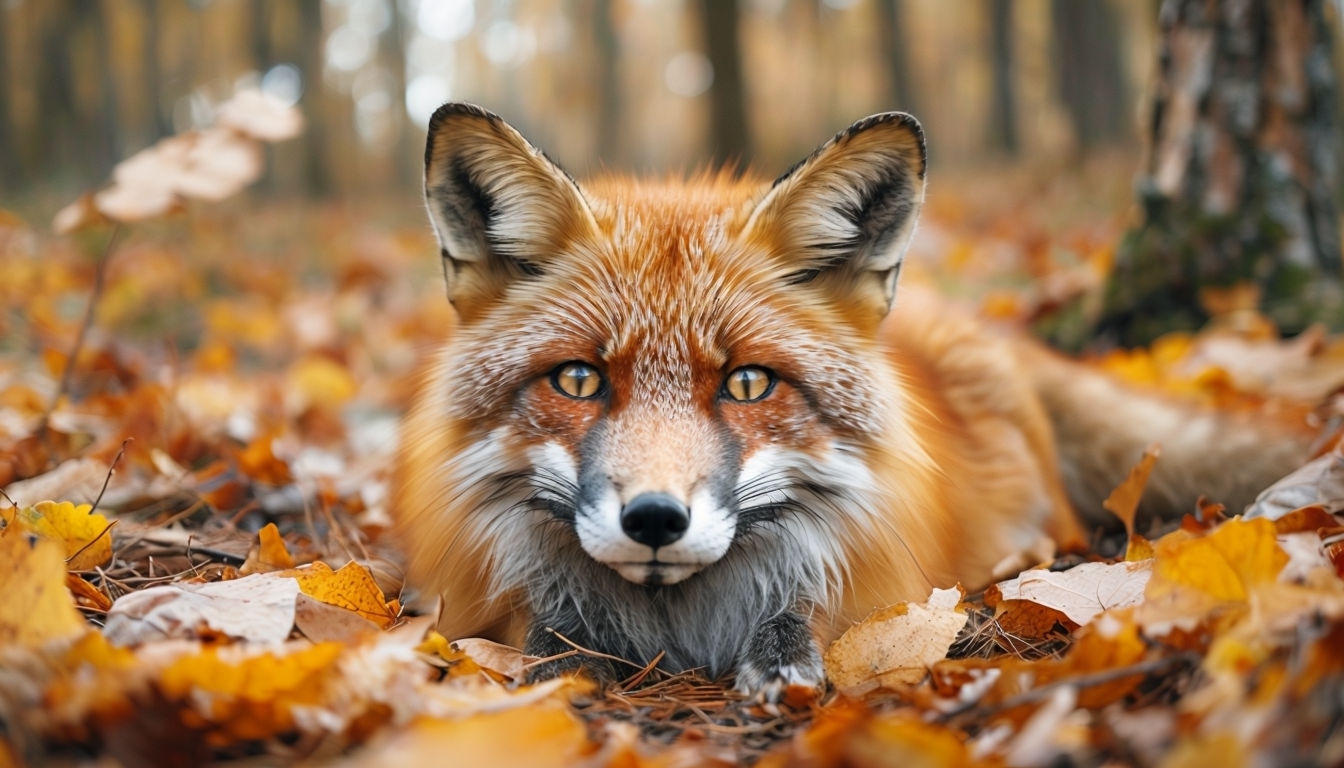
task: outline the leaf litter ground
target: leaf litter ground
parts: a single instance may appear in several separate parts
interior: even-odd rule
[[[1233,519],[1211,503],[1160,530],[1139,530],[1132,507],[1145,477],[1142,463],[1108,503],[1118,527],[1087,556],[1069,556],[969,596],[953,590],[875,614],[828,651],[833,688],[820,698],[796,690],[779,706],[744,700],[728,686],[632,660],[625,684],[602,692],[577,679],[520,685],[531,658],[487,641],[438,637],[431,618],[405,609],[397,555],[388,537],[387,480],[396,422],[418,364],[447,318],[431,244],[412,207],[355,215],[338,207],[265,210],[229,203],[127,230],[104,259],[107,229],[56,238],[0,213],[0,484],[9,499],[0,502],[0,766],[101,761],[127,765],[191,765],[205,762],[391,764],[663,765],[755,762],[762,765],[930,764],[1044,765],[1064,762],[1163,765],[1344,762],[1344,603],[1342,453],[1330,444],[1257,506],[1262,519]],[[1017,211],[972,219],[948,196],[932,207],[916,258],[929,278],[1008,322],[1022,322],[1096,284],[1107,265],[1116,226],[1058,233]],[[1336,418],[1329,396],[1344,376],[1344,346],[1320,333],[1280,343],[1258,322],[1244,322],[1093,361],[1137,385],[1280,419],[1315,410],[1325,433]],[[85,340],[70,359],[96,279],[103,282]]]

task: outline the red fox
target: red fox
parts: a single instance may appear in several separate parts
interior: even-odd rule
[[[984,586],[1000,564],[1047,536],[1074,544],[1100,512],[1100,501],[1150,442],[1165,449],[1145,503],[1160,514],[1192,507],[1197,491],[1240,505],[1305,456],[1306,431],[1274,437],[1226,423],[1230,418],[1137,394],[1023,339],[1001,335],[896,282],[925,194],[925,140],[917,120],[903,113],[877,114],[854,123],[771,184],[711,173],[683,182],[602,178],[580,185],[497,116],[476,106],[450,103],[429,122],[424,190],[457,320],[426,374],[405,421],[392,501],[415,585],[446,600],[440,630],[450,637],[482,634],[548,657],[578,645],[642,663],[664,652],[663,667],[735,674],[739,689],[772,698],[792,684],[824,685],[820,648],[853,622],[896,601],[925,599],[933,586]],[[570,658],[537,668],[540,677],[582,667],[608,680],[616,671],[601,660]]]

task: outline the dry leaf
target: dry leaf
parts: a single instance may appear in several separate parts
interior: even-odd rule
[[[3,586],[3,597],[0,601],[0,647],[35,647],[51,641],[74,637],[89,631],[89,627],[76,608],[66,587],[65,553],[58,542],[34,536],[14,526],[0,529],[0,582]]]
[[[1108,563],[1084,563],[1064,571],[1033,570],[1024,572],[1014,579],[997,584],[1003,600],[1025,600],[1059,611],[1075,625],[1085,625],[1105,610],[1132,606],[1142,601],[1152,570],[1152,561]]]
[[[588,737],[586,728],[563,701],[545,700],[533,705],[462,717],[443,719],[419,718],[406,728],[377,741],[350,758],[337,764],[346,768],[442,764],[449,755],[452,764],[466,766],[514,765],[539,768],[577,765],[598,748]]]
[[[92,513],[92,506],[88,504],[75,505],[70,502],[41,501],[32,506],[21,509],[15,519],[22,529],[39,536],[59,543],[64,547],[67,569],[74,571],[90,570],[108,562],[112,557],[111,523],[102,514]]]
[[[295,563],[286,546],[277,526],[273,523],[268,523],[258,533],[257,541],[249,551],[246,560],[239,570],[240,574],[245,575],[295,568]]]
[[[847,695],[858,696],[877,688],[917,683],[924,678],[930,665],[946,656],[948,649],[968,620],[968,613],[957,608],[963,595],[959,589],[935,589],[926,604],[903,603],[876,612],[849,629],[826,650],[824,658],[827,675],[836,688]]]
[[[222,746],[234,740],[259,739],[285,733],[295,728],[295,710],[319,705],[323,701],[326,681],[336,670],[334,663],[345,647],[338,643],[321,643],[280,654],[269,652],[251,655],[233,652],[229,649],[204,648],[199,654],[183,657],[163,671],[158,684],[165,697],[187,703],[204,724],[221,729],[208,736]]]
[[[304,593],[323,602],[355,612],[382,628],[386,629],[395,623],[400,612],[400,607],[396,600],[388,601],[367,569],[355,562],[348,563],[339,570],[333,571],[326,563],[316,562],[310,566],[277,573],[276,576],[285,576],[295,579]]]
[[[1262,517],[1274,520],[1302,507],[1318,506],[1331,513],[1344,511],[1344,444],[1306,464],[1273,484],[1262,492],[1248,509],[1245,516],[1249,518]]]
[[[1102,506],[1122,521],[1131,540],[1136,535],[1135,526],[1135,518],[1137,509],[1152,470],[1160,455],[1160,447],[1155,444],[1147,448],[1139,461],[1130,471],[1127,477],[1103,502]]]
[[[129,593],[116,600],[108,614],[104,631],[109,640],[118,645],[136,645],[168,638],[197,639],[204,634],[225,636],[230,639],[261,643],[278,643],[288,638],[295,622],[296,600],[300,591],[298,584],[292,579],[275,574],[256,574],[233,580],[204,584],[180,584],[152,587]]]

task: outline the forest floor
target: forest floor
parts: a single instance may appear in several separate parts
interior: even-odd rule
[[[519,684],[527,658],[507,647],[435,634],[432,619],[408,608],[386,506],[397,421],[419,364],[448,318],[437,254],[417,201],[375,207],[228,202],[147,224],[55,237],[44,223],[0,212],[0,697],[0,766],[253,764],[676,765],[755,762],[759,765],[1341,764],[1344,753],[1344,527],[1343,456],[1333,444],[1270,496],[1258,519],[1237,519],[1210,503],[1165,527],[1141,530],[1131,520],[1143,465],[1113,503],[1130,528],[1088,557],[1072,557],[969,596],[950,591],[875,616],[851,632],[827,654],[833,688],[820,697],[796,690],[779,706],[742,699],[725,683],[664,674],[636,659],[624,684],[601,692],[579,679]],[[935,185],[911,261],[914,280],[928,281],[1002,323],[1023,325],[1097,288],[1124,226],[1125,172],[1104,163],[1073,174],[993,175]],[[1266,419],[1316,418],[1324,435],[1338,418],[1330,398],[1344,378],[1344,344],[1319,332],[1284,342],[1250,312],[1201,333],[1168,336],[1147,349],[1097,355],[1087,363],[1210,408],[1247,409]]]

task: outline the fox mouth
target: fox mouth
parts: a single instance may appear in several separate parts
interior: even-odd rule
[[[701,569],[701,564],[681,563],[673,563],[655,560],[646,561],[607,563],[619,574],[628,581],[645,586],[663,586],[675,584],[689,577]]]

